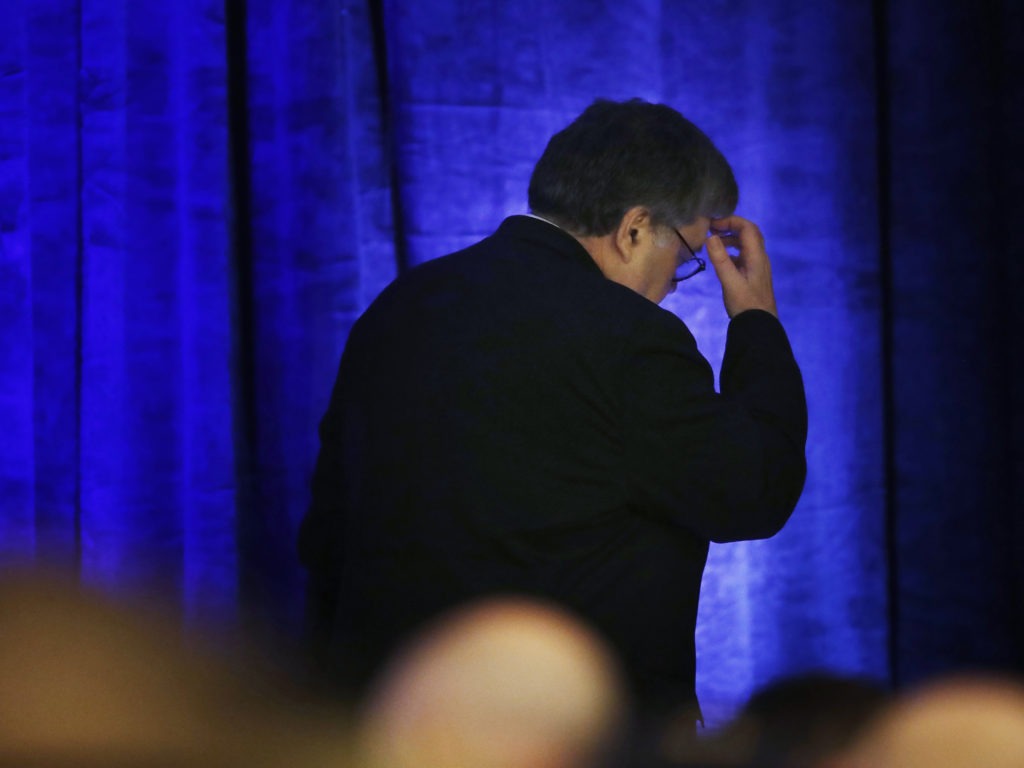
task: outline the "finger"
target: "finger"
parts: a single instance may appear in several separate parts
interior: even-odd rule
[[[706,242],[707,252],[722,290],[722,295],[726,310],[731,318],[737,312],[734,296],[742,293],[744,279],[732,258],[727,252],[719,237],[712,235]]]
[[[724,234],[716,233],[716,235],[720,240],[724,246],[735,248],[740,248],[740,242],[738,236],[731,234]]]
[[[738,216],[734,216],[711,220],[711,229],[717,233],[721,232],[738,238],[741,250],[763,248],[763,236],[758,226],[751,221]]]
[[[722,283],[733,280],[739,275],[736,266],[719,237],[713,235],[707,239],[705,244],[709,259],[719,278]]]
[[[742,229],[752,227],[756,229],[758,226],[748,219],[735,215],[712,219],[710,223],[712,229],[715,230],[739,232]]]
[[[714,224],[729,227],[734,234],[730,236],[738,239],[734,246],[738,249],[738,255],[735,262],[738,270],[743,274],[754,273],[758,274],[769,269],[768,258],[762,233],[756,224],[740,217],[732,216],[725,219],[715,220]]]

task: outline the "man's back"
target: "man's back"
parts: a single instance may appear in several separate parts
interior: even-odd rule
[[[485,593],[531,593],[563,603],[605,634],[622,657],[641,698],[676,703],[693,697],[693,627],[708,542],[774,534],[791,512],[803,478],[802,443],[780,432],[781,443],[794,442],[793,456],[786,456],[779,499],[763,496],[764,448],[747,404],[731,403],[714,392],[712,372],[683,323],[633,291],[605,278],[578,241],[547,222],[513,216],[495,235],[470,249],[421,266],[388,288],[353,328],[321,433],[322,447],[299,551],[326,599],[322,616],[332,657],[357,681],[372,673],[410,631],[445,608]],[[754,401],[792,400],[794,365],[778,321],[766,316],[745,320],[745,331],[784,372],[761,382]],[[757,465],[749,478],[731,476],[732,462],[747,460]],[[774,406],[799,411],[803,402]]]

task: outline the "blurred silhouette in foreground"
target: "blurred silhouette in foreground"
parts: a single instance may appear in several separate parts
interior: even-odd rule
[[[816,672],[780,679],[762,688],[751,697],[733,721],[719,732],[704,740],[700,749],[700,763],[716,765],[786,766],[792,768],[802,768],[819,765],[848,748],[859,736],[865,727],[888,703],[889,695],[881,685],[863,678],[849,677],[827,672]]]
[[[346,766],[347,745],[333,713],[300,704],[298,698],[286,696],[284,686],[250,673],[242,649],[232,648],[237,664],[229,664],[192,640],[166,615],[132,610],[84,591],[69,580],[22,573],[0,579],[0,764],[25,766],[146,765],[219,766]]]
[[[360,766],[371,768],[574,768],[607,763],[623,723],[625,705],[617,662],[600,639],[576,619],[554,607],[520,598],[492,598],[454,610],[416,636],[387,666],[369,694],[361,718]]]
[[[602,638],[576,617],[553,605],[521,597],[492,597],[455,609],[416,634],[385,667],[354,716],[319,701],[253,662],[254,649],[242,641],[229,643],[230,661],[185,632],[167,614],[128,609],[54,577],[0,577],[0,765],[80,767],[142,765],[267,768],[643,768],[666,766],[778,766],[788,768],[1024,768],[1024,684],[1006,679],[967,677],[943,679],[893,699],[872,681],[819,674],[780,680],[755,694],[730,726],[698,743],[683,740],[681,751],[666,751],[658,733],[650,743],[640,742],[619,662]]]
[[[977,676],[952,678],[935,681],[899,699],[878,718],[844,757],[828,765],[845,768],[1024,768],[1024,686],[1018,681]]]

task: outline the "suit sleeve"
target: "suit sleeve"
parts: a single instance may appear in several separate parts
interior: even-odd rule
[[[346,483],[342,446],[344,422],[343,416],[348,380],[345,360],[343,356],[327,410],[319,425],[320,448],[311,482],[311,502],[298,530],[297,551],[300,563],[307,569],[306,600],[306,631],[313,645],[313,653],[322,664],[327,657],[328,645],[338,606],[340,576],[343,568]]]
[[[343,568],[346,516],[352,474],[358,474],[359,456],[353,449],[361,441],[353,438],[352,431],[366,427],[352,418],[351,404],[358,388],[353,359],[366,355],[364,320],[361,316],[350,329],[339,363],[328,406],[318,426],[319,449],[311,480],[311,499],[298,533],[297,551],[301,564],[309,571],[310,579],[332,584],[336,583]]]
[[[737,315],[730,324],[720,379],[721,393],[715,392],[713,373],[686,327],[668,312],[636,329],[626,360],[624,448],[630,494],[639,513],[650,514],[690,530],[699,537],[718,542],[768,538],[779,531],[791,515],[802,491],[806,473],[807,410],[802,379],[783,327],[772,314],[754,310]]]

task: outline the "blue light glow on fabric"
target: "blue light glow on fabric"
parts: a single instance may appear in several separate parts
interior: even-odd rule
[[[21,141],[4,160],[21,166],[3,178],[16,214],[14,227],[5,226],[4,268],[18,270],[25,303],[2,302],[24,330],[4,339],[19,351],[19,365],[3,367],[5,391],[13,384],[21,391],[10,412],[21,435],[12,450],[27,463],[5,464],[4,550],[13,558],[35,557],[50,564],[78,567],[83,581],[114,590],[146,590],[180,602],[191,616],[231,616],[235,610],[234,475],[231,427],[229,273],[223,13],[217,3],[200,1],[155,8],[107,2],[23,3],[4,55],[5,87],[19,92],[3,97],[5,113],[17,115]]]
[[[357,316],[399,270],[399,253],[414,265],[474,242],[525,208],[528,175],[548,139],[596,97],[644,97],[673,105],[705,130],[731,160],[741,187],[739,214],[758,221],[766,235],[781,315],[805,374],[811,418],[808,487],[790,524],[773,540],[712,547],[698,623],[699,690],[710,724],[720,723],[754,688],[785,674],[818,667],[886,679],[895,664],[906,679],[972,662],[1024,665],[1019,605],[1024,586],[1017,511],[1024,491],[1020,348],[1022,259],[1009,259],[1002,229],[982,224],[993,210],[1019,221],[1022,195],[1006,169],[1021,166],[1021,82],[1005,74],[1024,37],[1020,8],[1003,1],[993,18],[947,3],[808,4],[794,0],[638,0],[596,7],[590,3],[253,0],[242,7],[247,135],[232,135],[227,16],[222,2],[131,3],[108,0],[9,0],[0,52],[0,565],[29,560],[77,569],[83,581],[111,590],[160,594],[194,620],[230,622],[245,609],[286,625],[301,611],[301,578],[292,548],[317,447],[316,431],[346,336]],[[684,319],[717,369],[728,322],[711,272],[684,284],[664,305]],[[250,209],[237,210],[242,182]]]

